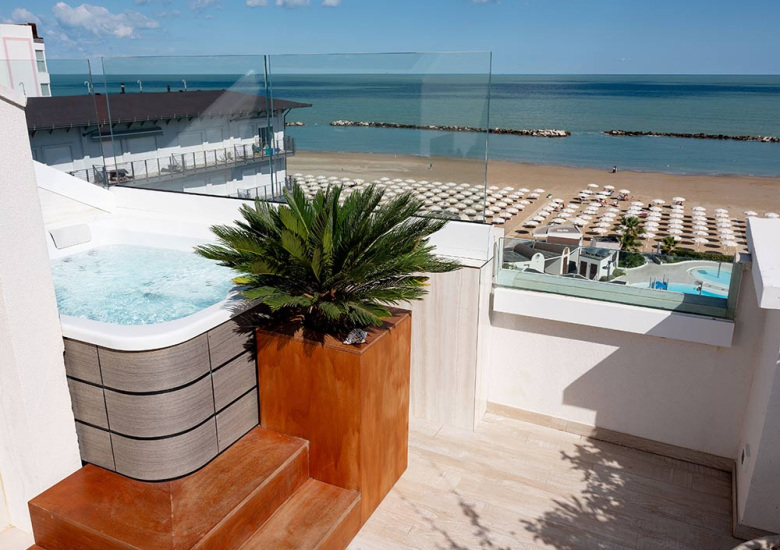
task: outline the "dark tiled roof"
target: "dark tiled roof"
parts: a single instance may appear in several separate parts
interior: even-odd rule
[[[269,112],[269,106],[266,97],[225,90],[203,91],[111,94],[107,103],[105,95],[60,96],[37,98],[28,98],[26,110],[28,130],[42,130],[93,126],[109,123],[109,110],[112,124],[186,118],[202,116],[249,115]],[[274,98],[271,103],[275,112],[294,108],[311,107],[309,104]]]

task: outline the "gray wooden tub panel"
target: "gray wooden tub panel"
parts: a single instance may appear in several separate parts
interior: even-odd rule
[[[258,390],[255,388],[249,393],[219,413],[217,415],[218,443],[220,452],[225,450],[242,436],[259,423]]]
[[[210,418],[207,422],[188,432],[173,437],[150,440],[131,439],[115,434],[111,435],[117,472],[136,479],[151,481],[180,477],[199,469],[219,454],[217,443],[216,423],[214,418]]]
[[[224,365],[213,373],[214,387],[214,398],[216,410],[219,411],[238,398],[251,388],[257,386],[257,368],[254,354],[247,352]]]
[[[259,423],[256,356],[253,335],[242,329],[240,322],[230,321],[186,342],[167,348],[148,351],[128,352],[109,349],[65,338],[65,361],[82,460],[141,480],[164,480],[186,475],[200,468]]]
[[[208,375],[194,383],[176,391],[146,395],[120,393],[110,390],[105,391],[106,406],[111,422],[111,431],[122,435],[145,438],[158,437],[180,433],[188,430],[214,415],[214,400],[211,380]]]
[[[127,352],[98,348],[99,361],[104,385],[115,390],[131,392],[149,392],[166,391],[189,383],[199,378],[209,371],[210,367],[207,338],[205,334],[178,345],[153,351]]]

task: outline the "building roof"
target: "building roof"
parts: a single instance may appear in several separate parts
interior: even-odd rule
[[[270,111],[269,102],[265,97],[226,90],[140,93],[125,94],[64,96],[28,98],[26,112],[29,131],[84,127],[108,124],[110,110],[110,124],[117,124],[189,118],[202,116],[257,115]],[[274,112],[311,106],[311,104],[302,103],[280,99],[271,99],[271,106]]]
[[[578,238],[582,235],[582,231],[575,225],[545,225],[534,229],[533,234],[534,237],[548,236],[553,235],[561,237],[565,237]]]

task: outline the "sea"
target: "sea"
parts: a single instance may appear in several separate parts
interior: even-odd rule
[[[188,90],[231,89],[306,103],[312,107],[291,110],[286,120],[304,122],[304,126],[287,128],[300,150],[453,157],[498,160],[566,166],[690,174],[780,176],[780,143],[658,137],[614,137],[603,134],[609,130],[780,136],[780,75],[526,75],[368,74],[283,74],[264,79],[255,75],[123,74],[95,77],[95,91],[116,94],[124,82],[127,93],[182,90],[186,79]],[[420,125],[451,125],[521,129],[560,129],[572,132],[568,138],[548,138],[429,130],[330,126],[336,120],[387,122]],[[53,95],[86,94],[87,88],[82,75],[52,74]]]

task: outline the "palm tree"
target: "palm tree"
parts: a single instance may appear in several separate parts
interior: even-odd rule
[[[308,199],[298,185],[284,192],[286,204],[277,206],[257,200],[253,206],[243,205],[240,210],[242,218],[233,225],[219,225],[211,228],[219,244],[198,246],[196,252],[240,273],[233,283],[243,286],[242,295],[249,300],[256,300],[268,307],[272,315],[281,321],[294,321],[310,329],[339,335],[353,328],[381,325],[382,319],[391,316],[387,307],[422,298],[427,292],[427,273],[453,271],[461,265],[435,257],[429,236],[444,227],[446,220],[413,217],[423,205],[408,193],[395,198],[380,208],[383,191],[372,186],[354,192],[341,203],[341,186],[321,191],[312,199]]]
[[[661,250],[664,255],[672,255],[677,248],[677,242],[673,235],[667,235],[662,241],[661,246]]]
[[[628,251],[635,251],[639,246],[639,235],[641,227],[638,217],[629,216],[629,217],[624,216],[621,220],[621,226],[622,232],[620,236],[621,249]]]

